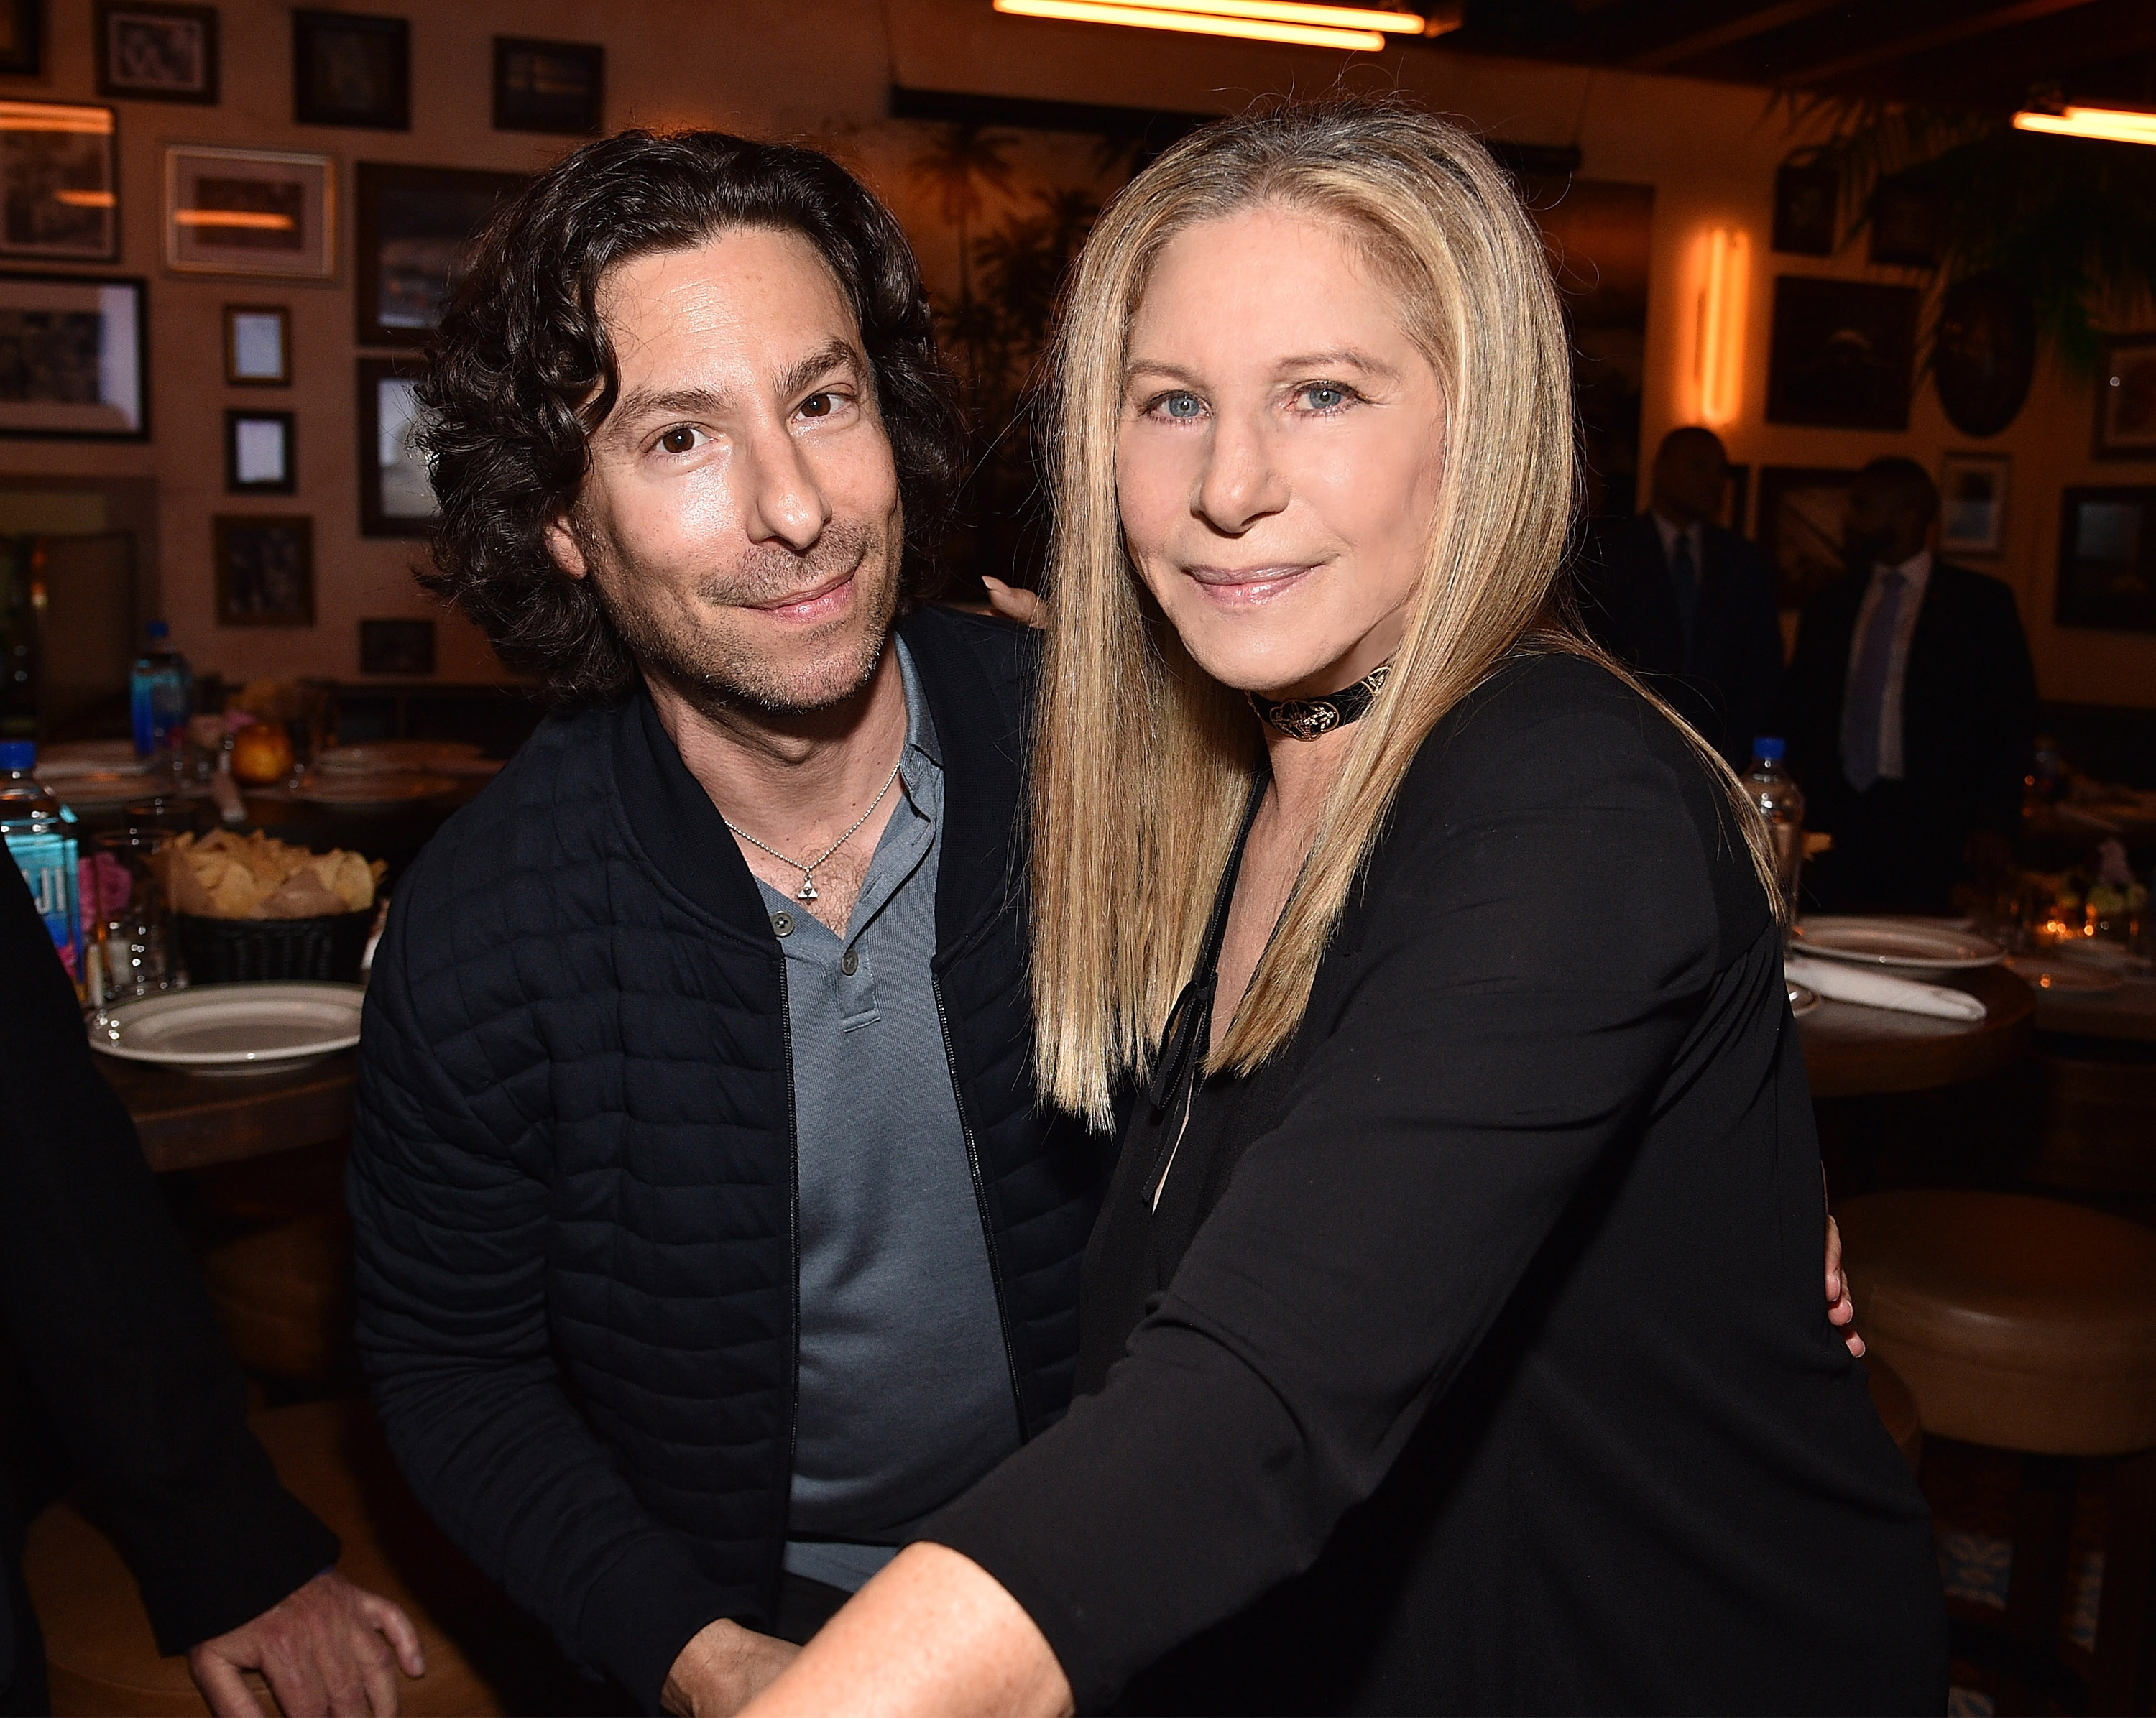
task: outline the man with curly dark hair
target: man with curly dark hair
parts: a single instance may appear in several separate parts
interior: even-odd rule
[[[919,604],[919,577],[957,467],[957,423],[915,262],[890,213],[826,156],[703,131],[593,142],[536,180],[496,218],[446,316],[423,394],[442,526],[427,584],[483,626],[503,659],[542,680],[559,707],[485,792],[447,825],[403,880],[372,970],[349,1192],[357,1233],[360,1339],[382,1423],[414,1489],[459,1543],[587,1665],[655,1710],[731,1712],[929,1515],[1061,1412],[1074,1367],[1078,1264],[1098,1198],[1101,1148],[1034,1101],[1016,832],[1034,654],[1024,629]]]

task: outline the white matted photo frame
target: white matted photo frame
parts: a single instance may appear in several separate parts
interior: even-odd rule
[[[223,310],[225,382],[231,387],[287,387],[292,381],[290,310],[282,305],[227,304]]]
[[[2094,389],[2096,410],[2092,456],[2102,460],[2156,461],[2156,331],[2112,336],[2105,341]]]
[[[321,280],[332,279],[336,266],[336,164],[329,155],[197,145],[172,145],[166,151],[164,240],[166,265],[175,272]]]
[[[216,105],[219,100],[219,21],[217,8],[207,5],[150,3],[150,0],[100,0],[95,8],[95,39],[98,94],[108,97]]]
[[[0,434],[6,437],[143,440],[150,434],[145,282],[138,279],[0,272]]]
[[[360,535],[364,537],[429,537],[439,522],[425,454],[418,441],[426,421],[415,392],[424,367],[418,358],[367,358],[357,360],[357,420],[360,493]]]
[[[292,412],[240,408],[224,411],[226,492],[232,494],[292,495],[296,490],[295,415]]]
[[[51,262],[116,263],[120,256],[116,116],[113,109],[100,105],[0,100],[0,259]]]
[[[1938,485],[1940,500],[1938,547],[1943,556],[1994,556],[2004,551],[2005,514],[2010,477],[2010,457],[2005,454],[1970,452],[1948,452],[1941,457]]]

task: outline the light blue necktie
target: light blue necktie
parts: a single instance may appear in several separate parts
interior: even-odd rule
[[[1885,701],[1899,610],[1907,581],[1899,571],[1889,571],[1884,578],[1881,597],[1873,613],[1849,687],[1843,718],[1841,741],[1845,777],[1859,792],[1867,791],[1881,777],[1880,761]]]

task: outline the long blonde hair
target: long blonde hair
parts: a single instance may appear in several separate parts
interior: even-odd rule
[[[1577,480],[1573,412],[1565,328],[1539,238],[1488,152],[1464,132],[1394,98],[1301,104],[1213,124],[1184,139],[1137,177],[1105,213],[1081,255],[1054,356],[1050,403],[1055,523],[1045,590],[1051,607],[1030,782],[1033,986],[1039,1088],[1050,1101],[1105,1123],[1116,1080],[1147,1066],[1201,944],[1214,892],[1263,755],[1260,729],[1245,700],[1199,669],[1139,582],[1123,542],[1114,471],[1131,323],[1156,259],[1183,229],[1263,203],[1338,221],[1399,292],[1408,330],[1435,369],[1446,406],[1445,465],[1422,577],[1383,695],[1355,728],[1297,885],[1224,1038],[1216,1064],[1248,1073],[1285,1045],[1300,1024],[1319,962],[1410,762],[1435,724],[1531,633],[1543,647],[1607,659],[1553,615]],[[1763,881],[1774,872],[1757,814],[1743,825]]]

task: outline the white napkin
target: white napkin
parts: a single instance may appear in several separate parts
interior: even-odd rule
[[[1792,953],[1784,956],[1786,977],[1826,997],[1861,1005],[1964,1021],[1980,1021],[1986,1017],[1986,1008],[1978,997],[1963,991],[1898,977],[1849,963],[1809,957]]]

